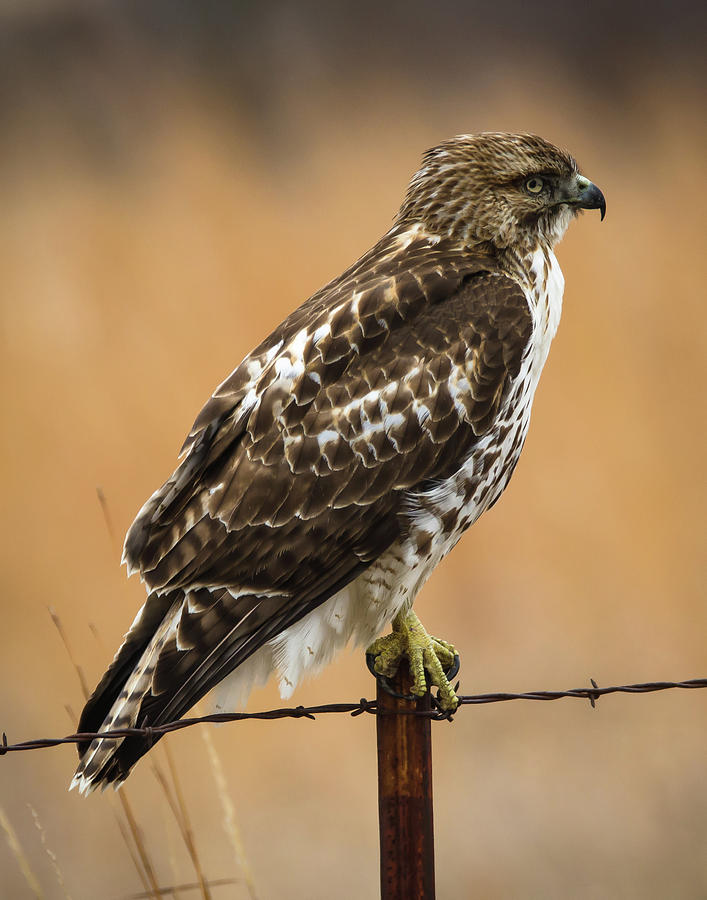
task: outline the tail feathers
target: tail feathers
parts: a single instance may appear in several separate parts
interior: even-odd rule
[[[286,617],[289,598],[284,593],[249,589],[199,588],[191,591],[174,591],[164,595],[151,594],[109,670],[88,702],[79,723],[79,731],[94,733],[146,724],[154,727],[179,718],[222,679],[245,661],[281,628]],[[141,736],[88,740],[78,745],[80,762],[71,786],[85,793],[112,783],[117,787],[125,780],[135,762],[148,751],[159,735],[150,741]]]
[[[142,703],[152,684],[153,676],[162,650],[177,631],[182,604],[180,598],[173,602],[126,680],[120,677],[126,667],[120,665],[120,651],[106,677],[114,670],[113,686],[119,689],[106,716],[98,728],[88,725],[92,717],[91,700],[84,711],[79,727],[80,731],[107,731],[136,726]],[[85,744],[79,744],[80,762],[69,789],[77,788],[82,794],[87,794],[101,784],[104,788],[111,783],[118,788],[129,774],[130,766],[124,768],[118,750],[128,739],[97,739]],[[91,699],[97,701],[103,698],[103,708],[107,696],[115,695],[115,690],[101,693],[104,678]],[[131,640],[129,634],[126,644]]]

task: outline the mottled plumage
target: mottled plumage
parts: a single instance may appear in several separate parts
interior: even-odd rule
[[[412,181],[393,228],[361,259],[293,312],[215,391],[188,434],[179,468],[142,508],[126,537],[124,556],[129,572],[138,572],[150,592],[122,647],[83,711],[82,732],[138,724],[156,725],[177,718],[222,681],[221,707],[244,702],[251,685],[277,669],[285,696],[305,671],[324,664],[346,641],[370,642],[401,608],[409,606],[431,571],[481,513],[496,501],[511,477],[526,435],[534,391],[560,316],[563,279],[552,250],[577,208],[604,208],[601,193],[578,173],[573,158],[534,135],[485,134],[458,137],[428,152]],[[117,743],[96,741],[78,746],[81,759],[75,782],[83,789],[124,780],[135,761],[149,749],[145,741],[133,738]]]

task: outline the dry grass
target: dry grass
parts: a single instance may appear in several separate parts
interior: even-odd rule
[[[0,806],[0,827],[3,831],[10,851],[16,862],[28,889],[29,889],[34,896],[43,900],[44,894],[16,833],[4,810]]]
[[[221,806],[223,818],[222,823],[224,831],[227,836],[239,870],[243,873],[243,877],[251,900],[257,900],[254,876],[246,854],[240,827],[237,820],[236,811],[228,787],[222,760],[216,749],[212,736],[208,728],[202,728],[201,734],[207,750],[210,771],[216,784],[218,799]]]
[[[180,783],[172,755],[167,745],[164,751],[172,781],[171,786],[161,767],[153,763],[153,771],[163,791],[178,827],[196,874],[203,900],[211,900],[211,893],[206,879],[203,872],[192,828]]]
[[[66,888],[64,876],[57,857],[53,850],[49,846],[47,836],[37,811],[29,804],[27,804],[33,819],[36,828],[39,833],[42,846],[51,863],[51,866],[60,889],[65,900],[71,900],[71,896]]]
[[[115,810],[115,821],[134,867],[145,890],[143,897],[155,897],[156,884],[154,888],[150,883],[136,848],[136,843],[135,836],[131,831],[129,827],[130,815],[130,810],[122,816],[118,812],[117,807]]]

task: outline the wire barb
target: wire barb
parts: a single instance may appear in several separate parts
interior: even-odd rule
[[[88,742],[97,739],[118,741],[128,737],[142,738],[152,744],[158,736],[203,723],[222,723],[249,720],[271,720],[289,718],[304,718],[315,720],[317,715],[345,713],[355,717],[365,713],[376,715],[409,715],[427,717],[434,721],[453,721],[451,712],[440,710],[433,697],[433,708],[429,710],[379,710],[376,702],[362,698],[357,702],[324,704],[319,706],[286,708],[255,712],[219,713],[168,722],[161,725],[115,729],[102,732],[78,733],[59,738],[44,738],[9,744],[3,731],[0,746],[0,756],[15,752],[47,748],[65,744]],[[699,678],[678,682],[652,682],[600,688],[592,677],[591,687],[560,691],[537,691],[522,693],[506,693],[502,692],[459,696],[459,705],[454,712],[455,716],[464,706],[519,700],[550,701],[565,698],[588,699],[593,709],[599,697],[614,693],[639,694],[675,689],[692,689],[707,688],[707,678]]]
[[[596,708],[596,701],[600,695],[592,692],[589,695],[590,704],[593,709]],[[595,689],[598,689],[598,685],[596,681],[592,678],[590,678],[590,682]]]
[[[369,701],[365,698],[361,698],[359,702],[359,707],[351,711],[351,716],[356,717],[366,712],[375,714],[377,707],[376,701]]]

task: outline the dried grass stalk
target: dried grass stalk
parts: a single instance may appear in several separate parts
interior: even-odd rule
[[[43,900],[44,895],[37,879],[22,848],[16,833],[5,813],[0,806],[0,825],[5,833],[6,839],[10,849],[18,864],[28,886],[36,898]]]
[[[32,805],[28,803],[27,805],[33,818],[36,827],[39,832],[42,845],[50,861],[59,885],[66,900],[72,900],[72,899],[66,887],[62,871],[59,865],[57,856],[50,848],[47,841],[46,832],[36,811]]]
[[[211,900],[211,894],[206,880],[204,876],[193,833],[176,768],[170,750],[165,746],[165,753],[174,788],[174,792],[170,787],[166,777],[161,769],[157,764],[153,764],[153,771],[167,799],[194,867],[204,900]]]
[[[257,900],[254,878],[253,873],[245,853],[244,845],[236,817],[235,808],[230,796],[223,766],[219,755],[214,744],[209,728],[201,728],[201,733],[206,746],[210,764],[210,768],[217,786],[217,791],[223,814],[223,827],[233,849],[239,868],[243,874],[249,895],[252,900]]]

